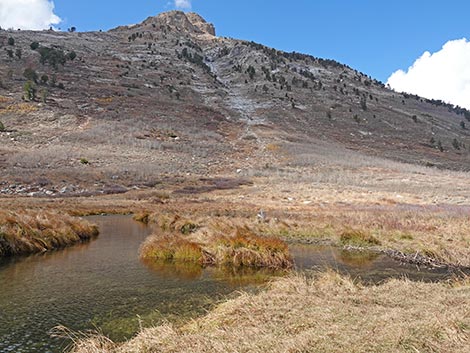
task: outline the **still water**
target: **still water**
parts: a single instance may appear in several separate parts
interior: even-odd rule
[[[212,269],[202,269],[189,266],[159,266],[142,263],[138,257],[138,247],[150,232],[150,228],[133,221],[127,216],[88,217],[90,221],[99,225],[100,235],[96,240],[60,251],[26,257],[0,260],[0,352],[61,352],[68,343],[62,339],[51,338],[49,332],[54,326],[63,325],[73,330],[98,329],[114,340],[121,340],[132,337],[141,324],[145,326],[159,324],[162,320],[179,321],[202,314],[214,304],[240,289],[253,290],[271,273],[264,271],[229,272]],[[330,267],[362,278],[367,281],[378,282],[390,277],[407,277],[423,280],[439,280],[448,275],[442,271],[424,271],[412,266],[403,266],[384,256],[373,254],[358,254],[327,247],[317,247],[310,245],[290,245],[298,270]]]

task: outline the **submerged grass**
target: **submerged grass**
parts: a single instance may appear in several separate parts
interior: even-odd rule
[[[21,255],[48,251],[68,246],[78,242],[85,241],[99,234],[97,227],[82,219],[53,211],[28,211],[8,212],[0,211],[0,257],[5,256]]]
[[[468,352],[470,347],[470,287],[468,281],[452,283],[421,283],[404,280],[391,280],[381,285],[365,286],[332,272],[326,272],[309,278],[301,275],[278,279],[265,291],[255,294],[245,294],[220,305],[203,317],[179,327],[169,324],[143,330],[133,339],[123,344],[111,344],[104,338],[91,335],[77,342],[72,353],[118,353],[187,352],[189,346],[192,352],[388,352],[447,352],[458,353]]]

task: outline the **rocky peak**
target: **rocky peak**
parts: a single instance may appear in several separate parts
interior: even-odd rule
[[[211,35],[214,36],[216,35],[215,26],[211,23],[209,23],[202,17],[199,14],[191,12],[192,13],[187,13],[186,16],[191,23],[202,31]]]
[[[169,26],[174,28],[180,31],[188,32],[194,34],[207,34],[215,37],[215,28],[212,24],[207,22],[199,15],[195,13],[185,13],[181,11],[170,11],[168,12],[162,13],[155,17],[151,17],[144,21],[142,25],[147,25],[154,24],[160,26]]]

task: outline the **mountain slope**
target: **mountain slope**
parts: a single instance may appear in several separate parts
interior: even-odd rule
[[[139,25],[119,27],[107,32],[71,33],[47,31],[0,31],[0,120],[6,128],[0,134],[0,165],[2,176],[0,193],[59,193],[116,192],[132,186],[150,185],[176,177],[226,175],[272,167],[313,167],[330,163],[354,165],[353,161],[374,156],[410,163],[461,170],[469,170],[470,135],[465,125],[470,116],[468,111],[433,101],[394,92],[369,77],[337,62],[295,53],[285,53],[255,43],[215,36],[215,28],[196,14],[175,11],[148,18]],[[33,100],[24,99],[27,80],[33,81],[28,91],[37,90]]]

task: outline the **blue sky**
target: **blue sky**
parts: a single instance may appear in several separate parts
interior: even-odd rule
[[[396,69],[407,69],[425,50],[433,52],[440,49],[444,43],[450,40],[470,37],[469,15],[470,11],[470,1],[402,0],[385,1],[375,0],[331,0],[325,1],[303,0],[286,1],[282,0],[239,0],[235,1],[209,0],[192,0],[192,11],[198,12],[207,20],[215,24],[218,35],[251,40],[286,51],[296,51],[337,60],[385,82]],[[60,27],[76,26],[80,30],[108,29],[121,24],[137,23],[149,16],[168,10],[175,9],[174,2],[167,0],[135,0],[131,1],[93,0],[72,1],[68,0],[55,0],[55,13],[64,20]]]
[[[184,9],[197,12],[216,26],[218,35],[255,41],[282,50],[306,53],[319,57],[333,59],[346,64],[384,82],[389,82],[393,88],[425,96],[454,102],[470,108],[470,42],[459,42],[444,51],[443,46],[450,41],[470,37],[469,15],[470,11],[470,0],[393,0],[389,1],[373,0],[290,0],[135,0],[131,1],[101,0],[52,0],[56,8],[51,7],[51,0],[0,0],[0,26],[7,28],[48,28],[50,24],[64,30],[74,25],[79,31],[105,30],[121,25],[138,23],[150,16],[177,8],[176,4],[191,6]],[[439,80],[433,76],[436,72],[440,73]],[[449,73],[447,67],[454,67],[453,72]],[[63,21],[57,24],[58,16]]]

